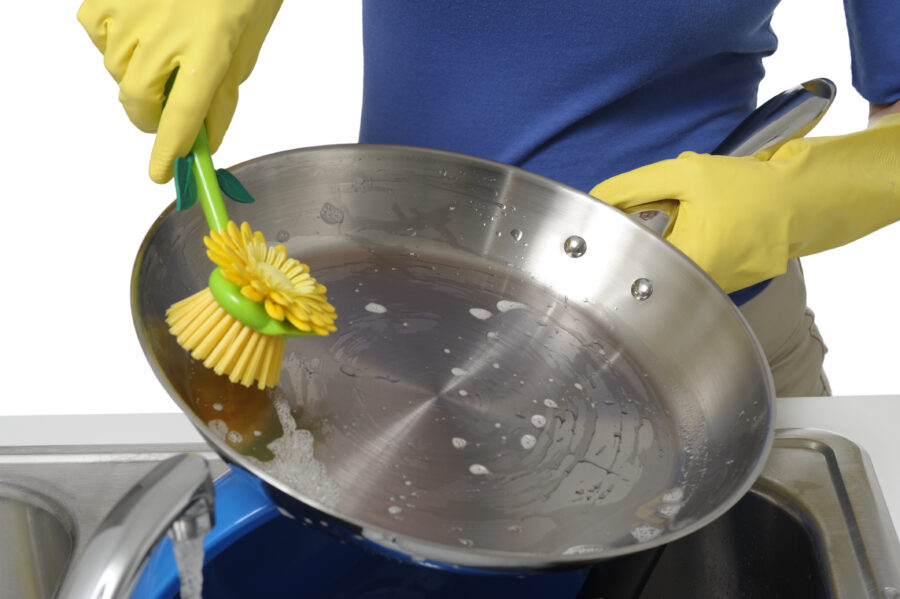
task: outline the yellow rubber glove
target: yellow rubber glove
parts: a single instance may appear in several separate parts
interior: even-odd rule
[[[85,0],[78,12],[78,19],[104,57],[104,65],[119,85],[119,98],[131,122],[144,132],[156,132],[149,168],[150,178],[159,183],[164,183],[171,179],[174,159],[188,153],[202,123],[206,121],[210,147],[213,152],[219,147],[236,107],[239,84],[248,77],[255,63],[261,46],[281,5],[281,0]],[[178,75],[168,97],[164,114],[162,108],[166,82],[177,67]]]
[[[661,161],[611,178],[595,186],[590,193],[601,200],[629,213],[652,209],[664,209],[673,220],[665,237],[707,272],[728,294],[786,272],[788,259],[805,256],[843,245],[900,219],[900,114],[885,116],[871,129],[841,136],[793,140],[752,157],[730,157],[684,152],[678,158]]]

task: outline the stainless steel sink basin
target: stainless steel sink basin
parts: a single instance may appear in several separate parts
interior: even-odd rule
[[[0,482],[0,559],[0,587],[3,597],[51,598],[72,556],[74,546],[73,539],[73,524],[67,513],[52,500],[35,490],[8,483]]]
[[[141,478],[161,461],[177,453],[196,452],[209,460],[214,474],[221,474],[227,468],[205,444],[168,444],[166,445],[0,447],[0,599],[49,599],[53,596],[65,571],[118,500]]]
[[[812,430],[781,430],[763,473],[749,493],[725,515],[701,531],[654,551],[596,567],[586,585],[595,593],[584,597],[666,599],[707,597],[792,599],[900,597],[900,544],[867,459],[858,446],[839,436]],[[624,569],[645,575],[636,580],[619,575]]]
[[[590,570],[578,597],[596,599],[677,597],[802,598],[811,597],[900,599],[900,545],[867,458],[856,445],[842,437],[813,429],[780,430],[769,461],[750,493],[720,519],[694,534],[662,548],[599,564]],[[169,445],[0,448],[0,598],[50,598],[70,562],[77,556],[106,513],[127,490],[161,460],[189,450],[208,458],[215,475],[228,468],[203,444]],[[241,595],[240,581],[249,577],[228,564],[240,562],[245,551],[258,556],[274,549],[268,534],[288,538],[299,522],[280,518],[221,552],[206,568],[206,578],[217,591],[206,599]],[[282,542],[273,563],[281,564],[276,572],[256,572],[261,577],[280,576],[286,586],[297,588],[296,571],[283,565],[292,561],[291,549]],[[440,589],[424,586],[417,595],[415,577],[419,566],[404,565],[408,583],[404,585],[404,597],[431,597]],[[354,596],[323,585],[314,597]],[[293,559],[305,559],[300,547]],[[491,596],[497,596],[495,581],[491,583]]]

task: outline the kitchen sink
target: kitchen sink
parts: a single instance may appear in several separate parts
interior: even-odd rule
[[[0,587],[3,591],[3,597],[51,597],[73,555],[73,525],[66,512],[51,499],[32,489],[9,483],[0,482],[0,538],[2,542],[0,549]]]
[[[324,598],[354,597],[531,596],[619,599],[732,597],[737,598],[900,598],[900,544],[868,460],[861,448],[844,437],[813,429],[780,429],[765,469],[750,492],[721,518],[695,533],[663,547],[612,560],[579,571],[503,576],[441,571],[389,560],[340,542],[305,521],[279,515],[218,552],[204,567],[206,599],[250,596]],[[163,444],[155,445],[35,447],[0,448],[0,598],[49,598],[104,516],[135,482],[161,461],[177,453],[194,452],[208,459],[215,477],[229,469],[204,444]],[[361,572],[378,572],[367,578]]]

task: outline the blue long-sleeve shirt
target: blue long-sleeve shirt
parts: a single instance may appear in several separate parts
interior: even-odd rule
[[[758,85],[764,74],[762,59],[776,51],[777,39],[769,23],[779,0],[365,0],[363,5],[364,83],[360,141],[430,147],[465,153],[518,166],[586,191],[606,178],[652,162],[673,157],[686,150],[709,152],[756,106]],[[866,99],[880,104],[900,100],[900,0],[845,0],[852,53],[854,84]]]

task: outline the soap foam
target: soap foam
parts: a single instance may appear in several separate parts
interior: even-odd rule
[[[340,495],[339,488],[336,482],[329,478],[325,466],[314,457],[314,439],[311,431],[298,429],[291,413],[289,405],[284,400],[274,399],[274,405],[283,429],[283,435],[266,446],[274,453],[274,460],[263,461],[250,457],[246,458],[252,463],[305,498],[310,498],[326,506],[332,506],[338,503]]]

